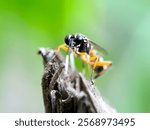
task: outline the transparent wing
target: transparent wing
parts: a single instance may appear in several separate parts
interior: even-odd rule
[[[90,40],[89,39],[89,44],[90,42],[92,46],[93,45],[98,51],[104,55],[107,55],[108,53],[104,48],[94,42]]]

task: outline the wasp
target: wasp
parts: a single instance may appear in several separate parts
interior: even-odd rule
[[[103,54],[107,54],[107,51],[106,53],[105,49],[98,45],[94,42],[88,38],[84,35],[79,33],[75,34],[71,34],[67,35],[64,39],[65,43],[59,46],[58,47],[58,52],[61,48],[62,49],[66,51],[73,51],[76,57],[78,57],[84,62],[82,63],[86,63],[90,65],[92,69],[91,78],[92,80],[93,78],[93,71],[95,74],[94,79],[98,78],[100,76],[105,73],[112,64],[112,62],[111,61],[107,61],[103,60],[103,58],[101,54],[100,56],[96,50]]]

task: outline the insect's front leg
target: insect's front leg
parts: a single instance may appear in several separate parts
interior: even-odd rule
[[[57,51],[58,52],[61,50],[59,49],[63,49],[65,51],[69,51],[69,47],[68,46],[67,48],[65,43],[63,44],[58,46]]]

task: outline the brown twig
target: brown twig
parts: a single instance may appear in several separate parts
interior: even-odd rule
[[[64,71],[65,65],[65,60],[63,56],[59,53],[58,52],[57,54],[55,50],[52,50],[48,49],[43,48],[39,49],[39,53],[42,57],[43,59],[44,69],[44,73],[42,79],[43,101],[44,99],[45,112],[52,112],[59,113],[57,112],[67,113],[65,112],[74,113],[81,112],[85,113],[86,112],[91,113],[112,112],[116,112],[116,110],[114,109],[104,101],[102,97],[99,92],[94,85],[92,85],[90,81],[86,80],[86,79],[82,74],[77,72],[78,71],[73,70],[71,66],[69,66],[67,75]]]

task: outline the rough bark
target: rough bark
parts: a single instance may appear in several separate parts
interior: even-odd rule
[[[91,81],[86,80],[86,78],[80,73],[76,71],[69,65],[68,70],[66,75],[65,70],[65,58],[60,53],[56,52],[57,51],[53,49],[39,48],[39,53],[42,57],[43,58],[44,72],[42,79],[42,83],[43,99],[45,108],[45,112],[64,113],[97,113],[110,112],[108,113],[116,112],[116,110],[114,109],[104,101],[100,93],[96,88],[95,86],[91,84]]]

